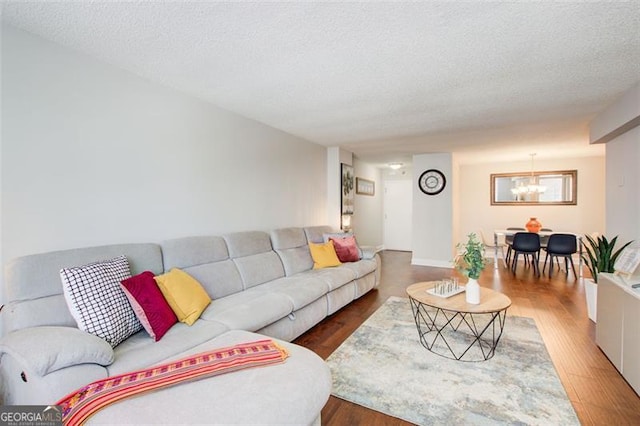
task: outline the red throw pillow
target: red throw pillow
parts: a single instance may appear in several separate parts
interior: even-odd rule
[[[177,321],[177,317],[165,299],[154,279],[154,274],[149,271],[145,272],[122,281],[121,286],[139,320],[145,329],[155,341],[160,340],[164,335]]]
[[[333,241],[334,246],[338,259],[342,262],[354,262],[360,260],[358,247],[354,236],[349,236],[341,238],[335,238],[331,237],[330,240]]]

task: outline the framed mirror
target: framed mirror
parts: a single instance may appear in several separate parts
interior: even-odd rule
[[[490,180],[491,188],[491,205],[577,205],[577,170],[565,170],[563,171],[524,172],[514,173],[491,174]]]

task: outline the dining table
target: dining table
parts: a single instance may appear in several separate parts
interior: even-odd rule
[[[538,231],[537,234],[541,236],[549,236],[555,234],[567,234],[576,236],[579,258],[579,277],[582,278],[583,276],[583,257],[582,259],[583,250],[582,235],[574,232],[562,231]],[[525,232],[527,231],[518,230],[496,229],[494,232],[494,269],[498,269],[498,252],[499,248],[498,241],[501,236],[505,237],[514,235],[518,232]]]

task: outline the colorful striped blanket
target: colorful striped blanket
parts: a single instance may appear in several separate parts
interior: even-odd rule
[[[201,353],[176,361],[146,369],[98,380],[83,387],[61,399],[56,405],[61,405],[63,413],[63,424],[68,425],[80,425],[100,409],[123,399],[154,390],[252,367],[264,366],[283,362],[288,356],[287,351],[269,339],[245,343]]]

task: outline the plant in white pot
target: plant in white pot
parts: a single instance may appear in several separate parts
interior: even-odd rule
[[[619,249],[614,251],[615,245],[617,241],[617,236],[610,241],[604,236],[593,237],[585,234],[584,251],[582,257],[591,274],[592,279],[584,279],[588,314],[589,319],[596,322],[597,316],[597,291],[598,273],[604,272],[613,273],[615,262],[620,254],[632,241],[627,242]]]
[[[466,302],[473,304],[480,304],[480,287],[477,280],[485,266],[484,251],[484,244],[478,240],[476,234],[472,233],[468,235],[468,239],[465,244],[461,243],[457,244],[458,254],[454,260],[455,268],[469,278],[466,287]]]

